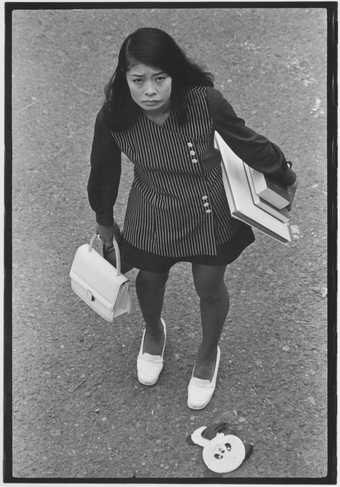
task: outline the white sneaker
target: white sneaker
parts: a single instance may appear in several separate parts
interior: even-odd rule
[[[202,409],[207,406],[211,399],[214,393],[216,385],[217,375],[219,367],[220,359],[220,349],[218,345],[215,366],[213,377],[211,381],[209,380],[197,378],[192,375],[188,387],[188,397],[187,404],[189,408],[197,410]]]
[[[164,321],[161,317],[164,333],[164,342],[162,351],[162,355],[154,355],[147,353],[143,353],[144,341],[146,330],[144,329],[142,337],[141,344],[139,352],[137,359],[137,377],[139,382],[144,385],[151,386],[155,384],[158,380],[161,372],[163,368],[164,364],[163,358],[165,349],[166,341],[166,326]]]

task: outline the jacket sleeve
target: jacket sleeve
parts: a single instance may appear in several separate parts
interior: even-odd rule
[[[95,211],[97,223],[108,226],[113,224],[113,207],[117,197],[121,173],[121,151],[115,142],[104,120],[103,109],[98,114],[96,119],[90,160],[91,164],[91,169],[87,187],[89,201],[91,208]]]
[[[214,124],[214,128],[222,137],[234,152],[246,163],[250,166],[259,171],[268,174],[273,179],[284,185],[290,185],[294,183],[296,179],[296,175],[291,169],[291,163],[287,162],[284,155],[278,146],[263,136],[258,134],[246,126],[244,120],[238,117],[232,107],[217,89],[207,88],[207,99],[209,110]]]

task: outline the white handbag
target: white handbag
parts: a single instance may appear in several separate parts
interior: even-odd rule
[[[73,291],[92,309],[106,321],[112,322],[115,317],[125,313],[130,313],[131,309],[131,299],[129,291],[129,279],[121,273],[121,266],[119,246],[115,239],[113,241],[116,257],[116,268],[101,256],[93,247],[94,241],[100,235],[94,235],[91,239],[89,244],[83,244],[77,250],[74,257],[69,275],[71,279],[71,286]]]

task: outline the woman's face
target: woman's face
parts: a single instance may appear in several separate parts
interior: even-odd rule
[[[137,105],[145,111],[156,113],[160,113],[168,110],[170,105],[170,100],[172,84],[172,78],[166,73],[158,69],[142,64],[135,64],[127,71],[126,75],[127,83],[129,87],[131,96]]]

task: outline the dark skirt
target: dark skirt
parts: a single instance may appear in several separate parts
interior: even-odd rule
[[[179,262],[188,262],[206,265],[218,266],[227,265],[234,261],[241,254],[243,250],[255,240],[254,234],[250,226],[243,224],[234,236],[231,241],[226,242],[218,247],[217,251],[217,255],[213,256],[205,255],[194,256],[172,257],[161,256],[143,251],[133,246],[127,241],[123,237],[119,243],[121,255],[122,271],[124,273],[133,268],[137,268],[142,270],[159,273],[167,273],[172,266]],[[112,252],[108,256],[104,251],[104,257],[112,261]]]

